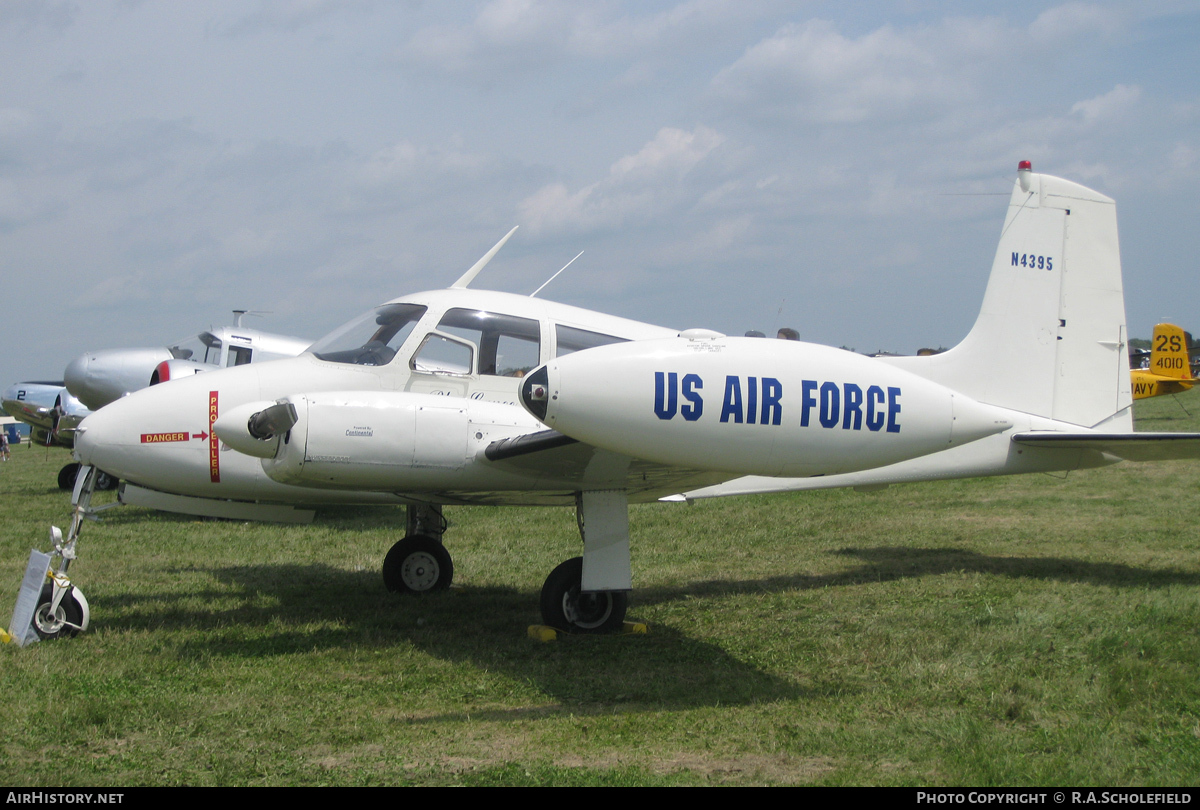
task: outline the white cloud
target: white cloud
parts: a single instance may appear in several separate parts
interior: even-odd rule
[[[1105,35],[1113,33],[1120,27],[1120,19],[1118,13],[1111,9],[1080,2],[1073,2],[1051,8],[1041,13],[1029,27],[1029,33],[1038,40],[1055,41],[1073,39],[1081,36],[1098,34]]]
[[[887,25],[856,38],[845,37],[831,21],[811,20],[801,24],[789,24],[770,37],[749,48],[741,58],[718,73],[711,85],[717,97],[757,112],[826,124],[853,124],[900,113],[919,105],[956,103],[970,94],[970,87],[960,72],[946,69],[969,39],[961,29],[951,37],[924,28],[900,32]],[[954,27],[964,29],[961,20]]]
[[[376,151],[361,167],[360,176],[369,185],[384,185],[403,182],[418,176],[425,177],[447,173],[461,173],[480,168],[486,163],[482,156],[462,151],[459,144],[432,147],[405,140]]]
[[[725,140],[711,128],[699,126],[690,132],[674,128],[664,128],[636,153],[620,158],[611,166],[607,177],[572,194],[562,182],[548,184],[522,201],[519,208],[523,219],[536,232],[569,230],[580,231],[618,226],[633,217],[651,218],[683,202],[697,200],[703,192],[697,193],[684,182],[684,177]]]
[[[3,138],[23,133],[35,122],[35,116],[27,110],[15,108],[0,108],[0,138]]]
[[[1071,109],[1071,114],[1080,116],[1087,125],[1122,116],[1136,105],[1141,95],[1141,88],[1135,85],[1118,84],[1110,92],[1074,104]]]
[[[1178,170],[1189,169],[1196,164],[1197,156],[1196,150],[1188,144],[1179,141],[1175,146],[1171,153],[1170,162],[1172,168]]]
[[[25,31],[37,27],[44,27],[49,29],[64,30],[74,23],[81,10],[78,4],[69,0],[5,0],[0,6],[0,28],[8,27]]]
[[[233,23],[224,28],[227,33],[235,35],[253,35],[265,32],[292,32],[318,24],[330,18],[352,12],[366,13],[379,5],[378,0],[259,0],[257,7],[240,17]]]
[[[447,73],[477,73],[484,79],[495,79],[497,70],[516,67],[530,67],[573,58],[596,59],[657,57],[668,47],[673,58],[682,58],[685,51],[705,48],[705,43],[728,36],[731,29],[762,16],[772,4],[745,0],[685,0],[659,12],[646,13],[636,4],[629,10],[617,1],[582,4],[540,0],[491,0],[468,23],[428,25],[415,33],[401,51],[401,58]],[[645,67],[634,66],[634,75]]]

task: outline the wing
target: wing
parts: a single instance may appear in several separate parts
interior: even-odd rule
[[[673,496],[671,500],[851,487],[862,490],[881,489],[891,484],[1039,472],[1057,472],[1104,466],[1123,460],[1142,461],[1200,458],[1200,433],[1116,433],[1037,431],[1022,431],[990,437],[936,453],[873,469],[850,473],[802,478],[780,478],[749,476]]]
[[[539,481],[538,489],[525,491],[467,492],[445,491],[437,494],[436,499],[448,502],[470,504],[544,504],[553,505],[574,503],[575,493],[587,489],[625,489],[631,502],[651,502],[681,491],[717,484],[733,477],[730,473],[655,464],[608,451],[573,439],[553,430],[545,430],[493,442],[485,451],[486,460],[497,467]]]

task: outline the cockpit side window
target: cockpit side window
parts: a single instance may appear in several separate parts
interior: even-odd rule
[[[253,351],[250,347],[235,346],[231,345],[229,351],[229,358],[226,366],[237,366],[251,363]]]
[[[453,335],[474,344],[478,350],[478,373],[482,375],[520,377],[540,363],[540,323],[536,320],[484,311],[459,308],[448,310],[437,327],[438,331]]]
[[[314,344],[310,349],[318,359],[332,362],[370,366],[381,366],[391,361],[427,308],[421,305],[399,303],[381,306],[350,322]]]
[[[628,342],[628,339],[556,324],[556,357],[560,357],[579,351],[600,346],[624,342]]]
[[[410,366],[414,371],[434,374],[467,375],[472,373],[475,345],[467,340],[433,331],[426,336],[413,356]]]

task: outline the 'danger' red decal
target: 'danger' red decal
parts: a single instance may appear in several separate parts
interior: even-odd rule
[[[140,434],[140,443],[180,442],[189,440],[189,432],[169,432],[167,433],[162,433]]]

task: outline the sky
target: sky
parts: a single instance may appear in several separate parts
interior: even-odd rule
[[[232,2],[1,0],[0,19],[0,384],[55,378],[84,350],[162,345],[231,321],[234,308],[262,311],[248,326],[315,339],[377,303],[411,292],[447,287],[515,224],[521,228],[472,286],[529,294],[582,249],[584,254],[539,296],[676,328],[704,327],[732,334],[791,326],[806,340],[869,352],[955,345],[969,330],[980,304],[1019,160],[1117,199],[1129,333],[1147,338],[1157,321],[1174,321],[1199,334],[1200,176],[1200,2],[777,2],[766,0],[405,2],[401,0],[239,0]]]

